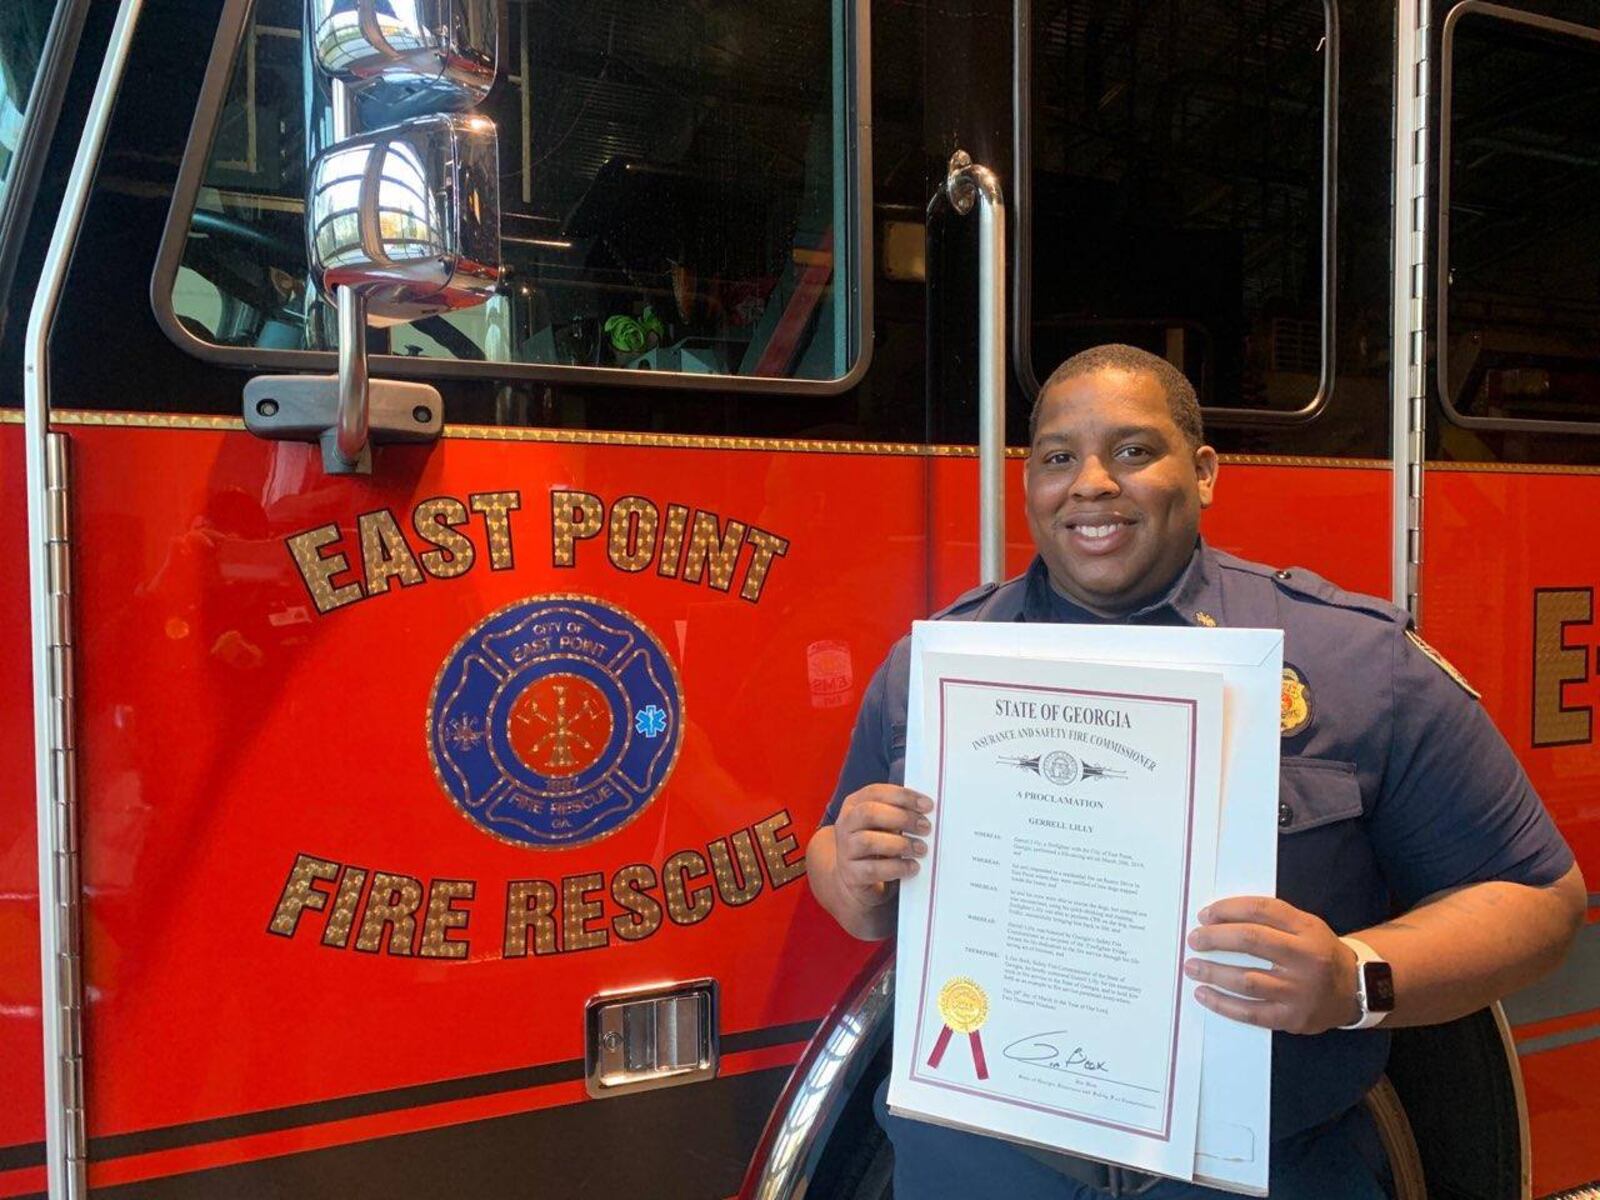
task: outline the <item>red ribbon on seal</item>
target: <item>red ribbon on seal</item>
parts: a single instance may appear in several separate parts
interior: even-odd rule
[[[988,1014],[988,1001],[985,993],[975,981],[967,978],[955,978],[945,984],[938,996],[938,1010],[944,1023],[928,1060],[928,1066],[935,1069],[939,1067],[954,1033],[965,1033],[968,1037],[978,1079],[986,1080],[989,1076],[979,1031]]]

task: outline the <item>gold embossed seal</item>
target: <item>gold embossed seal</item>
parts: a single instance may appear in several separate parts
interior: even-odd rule
[[[938,995],[938,1009],[946,1025],[955,1032],[969,1034],[977,1031],[986,1021],[988,1014],[988,999],[981,987],[973,980],[963,977],[957,977],[946,983]]]
[[[938,1068],[954,1033],[967,1034],[970,1043],[977,1076],[980,1080],[989,1078],[979,1031],[989,1015],[989,1003],[986,993],[977,982],[967,977],[954,977],[942,986],[937,999],[937,1006],[943,1025],[928,1061],[929,1068]]]

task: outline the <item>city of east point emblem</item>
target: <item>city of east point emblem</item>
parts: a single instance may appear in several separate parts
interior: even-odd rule
[[[436,679],[429,706],[428,743],[435,772],[446,793],[470,820],[495,837],[531,847],[577,846],[611,833],[638,815],[663,786],[675,762],[681,737],[682,707],[676,669],[655,635],[628,613],[592,597],[531,597],[493,613],[468,632],[450,653]]]

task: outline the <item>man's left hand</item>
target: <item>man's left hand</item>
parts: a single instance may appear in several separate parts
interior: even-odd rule
[[[1208,905],[1199,915],[1201,924],[1188,935],[1189,948],[1198,951],[1236,951],[1268,961],[1270,970],[1233,966],[1196,958],[1186,960],[1186,975],[1201,982],[1195,996],[1204,1007],[1236,1021],[1307,1036],[1359,1020],[1356,956],[1321,919],[1275,898],[1258,896],[1223,899]]]

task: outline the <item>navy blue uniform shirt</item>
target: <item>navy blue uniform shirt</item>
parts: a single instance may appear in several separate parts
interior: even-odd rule
[[[1492,879],[1543,886],[1557,881],[1575,862],[1511,750],[1471,692],[1422,649],[1404,612],[1376,598],[1345,592],[1306,570],[1277,571],[1200,545],[1166,597],[1118,622],[1283,629],[1285,665],[1303,685],[1307,711],[1293,710],[1281,746],[1278,897],[1321,918],[1339,935],[1381,923],[1439,890]],[[1358,1102],[1385,1068],[1390,1036],[1383,1029],[1306,1035],[1274,1034],[1271,1132],[1275,1141],[1329,1120]],[[867,688],[825,824],[834,821],[845,796],[873,782],[903,783],[910,644],[909,635],[898,642]],[[1022,577],[968,593],[935,619],[1096,623],[1105,621],[1056,593],[1038,557]]]

